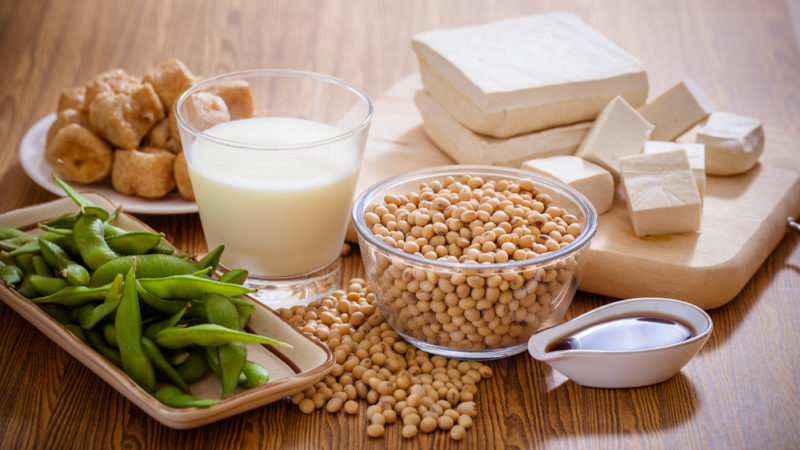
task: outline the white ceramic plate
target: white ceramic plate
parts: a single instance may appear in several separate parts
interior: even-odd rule
[[[303,390],[322,379],[335,364],[331,351],[318,341],[313,340],[292,327],[269,308],[255,301],[256,308],[245,329],[249,332],[268,336],[291,344],[293,348],[276,347],[248,344],[248,358],[267,368],[270,374],[270,381],[266,385],[246,390],[237,389],[234,394],[210,407],[178,409],[165,406],[141,388],[120,369],[112,364],[93,349],[81,342],[64,327],[40,309],[35,304],[0,282],[0,299],[106,382],[157,421],[171,428],[186,429],[201,426],[281,399]],[[0,215],[0,227],[13,227],[27,230],[35,227],[38,222],[77,210],[72,199],[65,198],[13,211]],[[213,373],[190,385],[193,395],[203,398],[219,398],[221,390],[218,378]],[[130,230],[154,231],[131,216],[121,213],[115,224],[119,227]],[[86,194],[94,203],[112,210],[114,206],[106,199],[96,194]]]
[[[123,210],[129,213],[158,214],[181,214],[196,213],[198,209],[195,202],[185,199],[175,190],[160,200],[152,200],[120,194],[112,188],[109,180],[91,185],[87,185],[70,182],[71,186],[80,192],[96,192],[109,199],[112,203],[123,206]],[[65,196],[64,191],[51,179],[52,167],[45,157],[45,149],[47,132],[56,117],[55,113],[51,113],[40,120],[30,128],[23,138],[20,145],[19,154],[22,167],[32,180],[45,189],[59,196]]]

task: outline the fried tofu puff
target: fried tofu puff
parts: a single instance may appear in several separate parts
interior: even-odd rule
[[[222,98],[229,109],[231,120],[254,117],[255,102],[253,93],[249,83],[243,80],[231,80],[218,83],[205,90]]]
[[[186,99],[184,113],[185,113],[187,122],[191,124],[198,130],[203,131],[212,127],[217,124],[232,120],[227,106],[223,99],[216,95],[206,92],[197,92]]]
[[[171,59],[150,70],[143,79],[143,81],[151,84],[154,88],[160,99],[167,111],[171,111],[181,94],[191,87],[195,81],[195,77],[187,67],[179,60],[175,59]]]
[[[166,149],[175,154],[180,153],[182,149],[179,138],[176,138],[170,128],[169,119],[165,118],[158,122],[145,137],[143,141],[143,146],[154,147]]]
[[[50,142],[57,132],[67,125],[74,123],[78,124],[89,130],[90,126],[88,116],[86,112],[70,108],[67,108],[59,111],[54,121],[48,130],[46,137],[46,143]]]
[[[180,152],[175,156],[174,165],[174,174],[175,180],[179,193],[184,197],[190,200],[195,200],[195,198],[188,169],[188,165],[185,156],[184,152]]]
[[[112,92],[120,94],[125,93],[131,93],[142,84],[141,80],[137,77],[131,75],[121,69],[114,69],[109,71],[99,74],[86,85],[85,90],[85,102],[87,109],[98,94],[105,92]]]
[[[157,199],[163,197],[175,188],[175,179],[173,173],[173,167],[175,155],[167,150],[151,147],[143,147],[139,149],[119,149],[114,152],[113,165],[111,172],[112,184],[115,190],[125,195],[135,195],[150,199]]]
[[[79,87],[68,88],[62,90],[59,97],[56,111],[60,112],[67,109],[73,109],[79,111],[84,111],[87,109],[86,98],[86,86],[81,86]]]
[[[96,95],[89,105],[89,120],[92,127],[98,134],[119,148],[137,148],[143,138],[157,122],[165,117],[163,106],[151,85],[146,83],[130,87],[130,92],[105,91]]]
[[[86,128],[76,123],[71,123],[61,128],[53,137],[46,147],[46,158],[53,166],[56,173],[65,180],[87,184],[99,181],[108,176],[112,165],[112,149],[103,141]]]

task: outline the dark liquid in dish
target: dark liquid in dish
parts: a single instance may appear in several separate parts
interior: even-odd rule
[[[677,319],[668,316],[648,314],[636,314],[628,316],[624,316],[612,318],[590,325],[550,343],[546,348],[546,352],[570,350],[632,351],[656,348],[674,344],[685,341],[693,337],[695,333],[691,326]]]

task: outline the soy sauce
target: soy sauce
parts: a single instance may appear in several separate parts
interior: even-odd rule
[[[639,315],[620,316],[589,325],[579,330],[550,343],[546,348],[546,352],[569,350],[633,351],[661,347],[685,341],[693,337],[695,333],[691,326],[675,318],[662,315],[643,314]]]

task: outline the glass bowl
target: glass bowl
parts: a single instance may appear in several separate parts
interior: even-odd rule
[[[588,248],[597,228],[597,215],[589,201],[574,189],[553,179],[517,169],[488,166],[457,165],[430,168],[400,175],[376,184],[359,196],[352,208],[352,220],[358,234],[361,253],[367,276],[382,312],[394,330],[418,348],[431,353],[459,359],[492,359],[506,357],[525,351],[530,335],[560,322],[573,299],[584,268]],[[526,259],[509,259],[504,262],[458,262],[456,257],[434,259],[429,246],[425,258],[423,248],[414,254],[415,247],[398,248],[394,238],[385,235],[387,230],[404,231],[398,228],[398,221],[407,223],[403,208],[409,209],[408,202],[421,201],[410,193],[429,186],[435,193],[450,177],[459,182],[464,175],[479,178],[484,182],[494,181],[501,188],[500,180],[516,183],[529,179],[539,192],[547,195],[552,202],[545,206],[554,206],[571,215],[568,220],[581,226],[580,233],[562,241],[560,247],[532,257],[532,249]],[[480,205],[482,193],[465,185],[457,185],[451,189],[468,192]],[[423,199],[431,218],[437,211],[447,213],[444,207]],[[546,242],[546,237],[538,227],[532,225],[533,233]],[[366,213],[385,212],[381,205],[392,214],[386,218]],[[487,247],[493,258],[501,252],[498,247],[494,253]],[[466,194],[459,194],[461,201],[467,201]],[[524,247],[520,238],[518,248]]]

